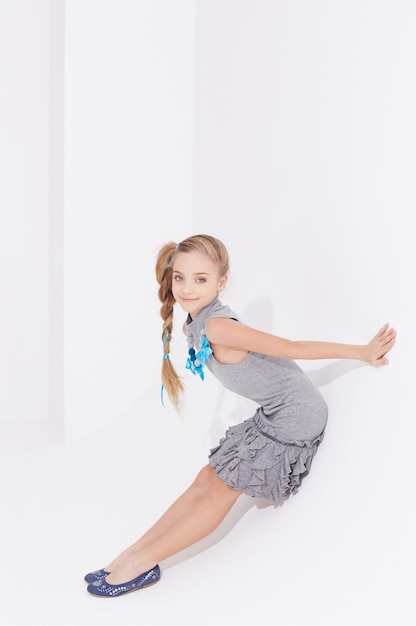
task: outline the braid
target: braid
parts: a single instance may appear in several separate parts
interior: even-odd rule
[[[169,398],[175,408],[179,411],[180,403],[179,404],[180,396],[184,390],[184,386],[169,358],[170,350],[170,342],[172,337],[173,325],[173,309],[175,301],[171,290],[172,280],[172,261],[173,255],[176,249],[176,244],[172,242],[163,246],[158,255],[156,265],[156,277],[159,284],[158,296],[161,303],[160,312],[163,321],[162,334],[162,339],[164,350],[161,373],[163,387],[165,388]]]

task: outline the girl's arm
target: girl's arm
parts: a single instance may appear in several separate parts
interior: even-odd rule
[[[364,361],[373,365],[385,365],[389,362],[385,356],[394,345],[397,332],[386,323],[367,345],[359,345],[312,341],[293,341],[254,329],[234,320],[226,318],[214,318],[209,321],[206,329],[207,339],[213,344],[230,348],[261,353],[267,355],[292,359],[352,359]]]

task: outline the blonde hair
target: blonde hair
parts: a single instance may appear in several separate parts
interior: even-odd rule
[[[229,269],[229,258],[227,250],[223,243],[216,238],[205,234],[201,234],[189,237],[179,243],[169,242],[162,247],[157,255],[156,268],[156,277],[159,284],[158,296],[161,303],[160,314],[163,321],[162,333],[163,351],[163,356],[161,372],[162,384],[170,400],[175,408],[180,412],[180,397],[185,389],[182,379],[178,375],[169,358],[171,341],[173,329],[173,317],[175,300],[172,291],[172,269],[175,258],[178,252],[186,253],[197,252],[207,255],[214,263],[218,264],[220,276],[226,275]]]

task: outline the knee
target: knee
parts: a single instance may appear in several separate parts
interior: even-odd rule
[[[236,497],[242,493],[229,487],[217,476],[212,467],[208,464],[199,472],[193,484],[196,491],[203,497],[222,497],[229,493]]]
[[[193,486],[195,490],[205,493],[209,491],[218,479],[215,474],[211,466],[208,464],[202,468],[196,477],[194,481]]]

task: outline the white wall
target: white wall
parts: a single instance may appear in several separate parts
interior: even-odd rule
[[[410,381],[416,345],[413,328],[416,310],[412,293],[416,262],[410,218],[415,208],[416,76],[414,71],[416,7],[413,3],[382,0],[295,2],[215,0],[197,3],[196,42],[195,161],[193,230],[213,232],[228,244],[231,254],[231,285],[224,297],[248,322],[291,339],[319,339],[361,343],[370,339],[386,320],[398,328],[398,343],[391,355],[391,365],[381,370],[336,362],[303,364],[328,401],[330,412],[327,434],[302,494],[290,504],[290,512],[251,516],[249,532],[257,551],[268,555],[261,563],[263,577],[273,577],[278,596],[275,618],[297,624],[315,618],[317,623],[388,624],[406,614],[410,589],[410,564],[415,555],[412,484],[415,474],[411,444],[415,432]],[[239,401],[230,402],[232,420],[236,417]],[[242,531],[235,539],[236,553],[244,540]],[[214,422],[214,410],[207,408],[207,416]]]
[[[49,140],[49,100],[50,96],[49,37],[49,0],[39,0],[35,3],[28,0],[2,0],[0,6],[0,259],[0,422],[43,421],[49,418]]]
[[[0,3],[1,88],[1,133],[0,152],[3,175],[1,188],[0,273],[2,299],[0,333],[0,422],[51,421],[68,440],[92,431],[123,413],[152,384],[159,386],[160,328],[159,306],[154,283],[154,258],[162,241],[181,238],[190,232],[192,183],[194,46],[194,11],[192,2],[88,2],[56,0],[35,3],[22,1]]]
[[[64,151],[65,57],[65,0],[51,0],[50,5],[50,138],[49,161],[49,211],[50,283],[49,288],[50,292],[49,357],[49,419],[62,440],[65,432],[64,383]]]
[[[193,129],[194,19],[193,3],[189,0],[173,3],[166,0],[156,2],[123,0],[119,2],[97,0],[81,1],[66,1],[65,116],[65,313],[65,425],[67,441],[93,431],[127,411],[151,384],[159,385],[161,323],[154,276],[154,263],[158,247],[166,241],[181,238],[190,231],[191,209]]]

